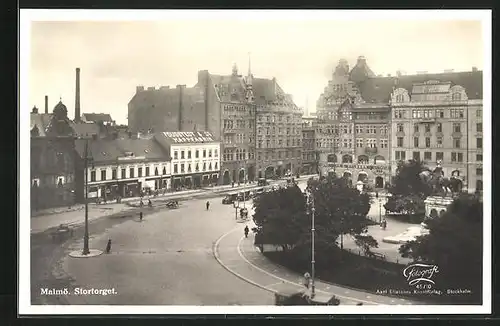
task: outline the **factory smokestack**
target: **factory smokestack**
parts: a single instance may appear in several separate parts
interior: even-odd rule
[[[46,94],[45,99],[45,114],[48,114],[48,97]]]
[[[75,119],[74,117],[75,122],[79,122],[80,120],[81,115],[80,112],[80,68],[76,68],[76,82],[75,101]]]

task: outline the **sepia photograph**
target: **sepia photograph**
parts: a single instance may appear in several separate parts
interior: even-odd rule
[[[359,314],[491,314],[491,10],[378,10],[49,10],[20,10],[19,199],[19,314]]]

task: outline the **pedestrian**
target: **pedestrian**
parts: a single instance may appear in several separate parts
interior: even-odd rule
[[[111,239],[109,239],[106,246],[106,254],[109,254],[111,250],[111,247],[112,243]]]
[[[387,226],[387,222],[385,218],[383,221],[383,226],[384,230],[385,230]]]
[[[309,286],[311,277],[309,273],[307,271],[304,275],[303,285],[308,289],[309,289]]]
[[[210,206],[210,202],[208,200],[206,203],[206,210],[208,211]]]
[[[233,180],[232,185],[233,189],[234,187],[235,182]]]
[[[245,238],[248,238],[249,230],[248,226],[245,226],[244,230]]]
[[[143,214],[142,210],[139,214],[140,219],[141,223],[143,219]]]

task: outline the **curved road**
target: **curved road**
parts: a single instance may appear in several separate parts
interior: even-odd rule
[[[75,295],[64,296],[69,304],[165,305],[272,305],[275,299],[269,292],[254,286],[230,274],[214,259],[212,249],[214,242],[219,236],[237,225],[234,216],[234,208],[230,205],[222,205],[220,198],[210,199],[211,205],[209,212],[205,208],[206,200],[193,200],[182,203],[179,209],[159,211],[146,216],[141,223],[137,218],[110,227],[100,234],[91,238],[91,248],[104,248],[108,239],[112,239],[112,254],[89,258],[72,258],[66,255],[62,262],[62,268],[75,280],[72,287],[94,288],[99,289],[114,288],[117,294],[104,296],[96,295],[79,296]],[[75,242],[67,251],[83,248],[81,242]]]

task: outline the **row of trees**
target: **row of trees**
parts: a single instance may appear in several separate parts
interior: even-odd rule
[[[335,258],[336,249],[340,247],[340,235],[350,235],[356,237],[358,245],[366,251],[377,246],[377,242],[371,236],[358,236],[367,230],[369,223],[367,216],[370,206],[370,198],[368,194],[361,194],[356,189],[349,186],[345,178],[328,177],[317,180],[309,180],[308,185],[311,201],[307,197],[297,185],[262,194],[254,200],[255,213],[253,217],[256,227],[256,244],[271,244],[279,246],[286,252],[292,251],[297,259],[309,259],[311,244],[311,217],[313,206],[315,211],[315,245],[318,255],[327,254],[331,257],[324,257],[318,261],[326,262]]]

